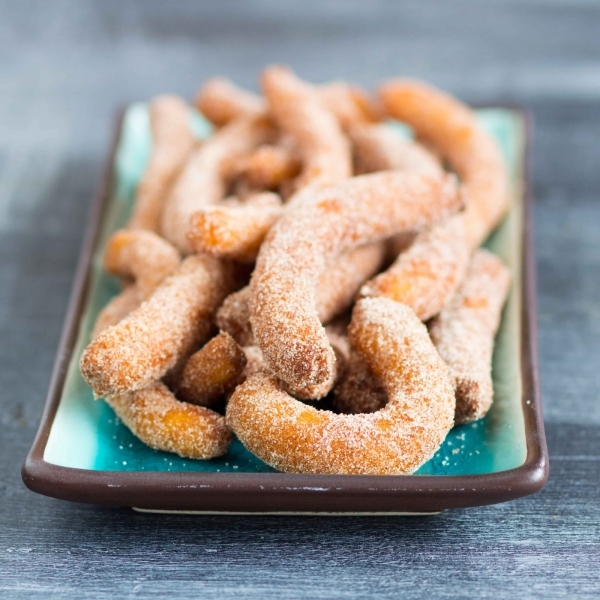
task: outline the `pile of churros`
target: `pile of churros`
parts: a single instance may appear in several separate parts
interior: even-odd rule
[[[246,448],[272,467],[285,472],[332,474],[409,474],[432,457],[454,424],[468,423],[485,416],[493,400],[491,365],[494,338],[511,281],[506,266],[480,245],[509,210],[507,170],[496,142],[480,127],[472,110],[450,96],[418,81],[388,80],[373,95],[341,81],[317,86],[300,80],[289,68],[274,65],[261,73],[261,97],[219,78],[208,81],[197,94],[196,107],[215,127],[208,139],[196,140],[191,132],[191,106],[176,96],[159,96],[150,103],[152,150],[127,226],[110,237],[103,257],[106,271],[122,280],[122,291],[100,312],[90,343],[81,356],[80,369],[95,396],[104,398],[127,427],[148,446],[190,458],[209,459],[226,453],[234,433]],[[388,121],[404,122],[415,134],[411,141]]]

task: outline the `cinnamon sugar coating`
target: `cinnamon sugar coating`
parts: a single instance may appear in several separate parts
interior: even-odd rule
[[[220,204],[209,206],[193,214],[190,219],[190,225],[187,233],[191,248],[197,252],[207,252],[217,257],[246,262],[254,262],[261,244],[269,230],[281,216],[283,209],[281,198],[272,192],[265,192],[255,195],[248,199],[245,203],[234,206]]]
[[[321,398],[328,392],[335,378],[335,358],[319,319],[314,300],[318,277],[335,257],[358,246],[378,241],[402,231],[421,228],[463,207],[453,176],[434,178],[408,173],[382,172],[352,178],[335,186],[307,195],[286,213],[271,230],[261,248],[251,282],[251,324],[257,344],[263,352],[267,363],[276,375],[300,398]]]
[[[164,279],[176,271],[180,263],[180,255],[175,247],[152,231],[123,229],[114,233],[108,240],[104,256],[104,267],[107,272],[113,275],[133,279],[140,293],[142,299],[147,299]]]
[[[410,306],[420,319],[424,321],[439,313],[449,300],[463,279],[469,260],[469,252],[465,236],[463,215],[459,214],[448,219],[419,234],[406,251],[401,253],[391,267],[368,282],[360,289],[361,296],[383,296]]]
[[[375,474],[384,475],[412,473],[433,455],[452,426],[455,406],[454,394],[447,368],[432,345],[426,329],[409,308],[389,299],[362,299],[355,308],[350,333],[354,345],[382,382],[389,398],[387,406],[374,414],[344,415],[318,410],[291,397],[282,390],[275,378],[264,372],[257,373],[236,389],[227,406],[227,423],[246,447],[264,461],[281,471],[326,474]]]
[[[161,233],[184,254],[189,254],[191,249],[187,235],[190,219],[193,213],[208,205],[217,203],[224,197],[227,183],[226,177],[230,164],[251,151],[258,146],[271,140],[275,133],[273,127],[264,116],[238,118],[215,133],[191,154],[184,168],[167,197],[161,223]]]
[[[400,79],[389,81],[380,87],[379,96],[385,109],[390,116],[406,123],[413,129],[417,138],[433,147],[449,164],[458,175],[467,193],[467,208],[465,218],[466,234],[469,247],[473,249],[480,245],[508,211],[509,195],[507,169],[496,140],[480,126],[472,110],[451,96],[421,82]]]
[[[247,362],[246,357],[242,349],[227,332],[221,332],[190,357],[184,367],[177,388],[177,395],[180,399],[195,405],[210,406],[231,391],[239,382]]]
[[[508,270],[496,256],[484,250],[476,250],[463,283],[449,304],[430,324],[430,335],[441,356],[450,368],[456,392],[456,424],[468,423],[483,417],[489,409],[493,400],[493,387],[491,373],[491,364],[495,334],[500,322],[501,313],[510,285],[510,275]]]
[[[224,417],[209,409],[178,401],[163,383],[157,382],[144,389],[128,394],[107,397],[106,401],[135,436],[152,448],[177,454],[182,457],[196,459],[208,459],[225,454],[232,437],[231,433],[225,423]]]
[[[352,173],[351,151],[348,141],[344,135],[336,118],[320,99],[317,90],[312,86],[300,80],[286,67],[273,66],[264,70],[261,79],[262,86],[271,116],[282,132],[291,136],[297,144],[303,165],[297,187],[331,185],[350,177]]]
[[[159,379],[183,357],[204,341],[210,333],[214,314],[224,298],[236,287],[235,274],[232,266],[208,256],[191,256],[184,260],[177,272],[162,283],[150,298],[117,325],[110,327],[93,340],[83,352],[80,363],[82,375],[98,397],[125,393],[141,389]]]
[[[137,187],[135,204],[128,225],[132,229],[143,229],[155,232],[159,231],[165,197],[194,145],[194,139],[190,124],[190,108],[183,100],[175,96],[166,95],[155,98],[150,104],[149,109],[152,134],[152,150],[147,168]]]

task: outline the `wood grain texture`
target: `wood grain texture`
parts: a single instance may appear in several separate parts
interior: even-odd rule
[[[600,591],[600,201],[600,5],[590,0],[571,3],[556,1],[360,2],[194,1],[133,3],[113,0],[94,3],[73,1],[0,3],[0,390],[0,597],[5,598],[372,598],[598,598]],[[304,76],[319,82],[340,76],[369,86],[394,73],[425,78],[472,101],[507,99],[527,104],[535,113],[535,228],[538,259],[541,379],[551,463],[549,485],[538,495],[505,504],[423,518],[162,517],[66,503],[31,494],[22,484],[18,473],[38,424],[79,249],[86,212],[99,177],[114,109],[122,102],[168,91],[191,96],[202,79],[222,73],[252,88],[263,64],[288,61]]]

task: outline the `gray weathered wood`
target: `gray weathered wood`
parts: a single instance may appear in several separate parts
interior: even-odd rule
[[[210,2],[0,2],[0,376],[2,407],[0,415],[0,598],[104,598],[127,597],[186,598],[422,598],[598,598],[600,592],[600,186],[600,5],[595,1],[325,2],[229,1]],[[252,88],[261,66],[271,62],[287,62],[315,82],[341,76],[369,86],[393,73],[422,77],[471,100],[512,99],[532,107],[536,115],[535,172],[541,375],[551,462],[550,482],[541,493],[512,503],[421,518],[353,518],[187,517],[140,515],[127,510],[89,507],[51,500],[26,491],[18,473],[38,423],[77,258],[86,211],[98,179],[115,107],[125,100],[145,98],[169,90],[190,96],[204,77],[223,73]]]

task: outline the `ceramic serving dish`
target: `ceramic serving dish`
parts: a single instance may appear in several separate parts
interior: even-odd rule
[[[411,476],[347,476],[280,474],[246,451],[236,439],[226,456],[208,461],[194,461],[148,448],[134,437],[103,401],[95,401],[79,373],[78,361],[98,312],[118,290],[117,282],[102,272],[101,261],[106,238],[127,220],[137,185],[149,155],[151,143],[147,105],[131,104],[119,117],[100,192],[93,204],[64,330],[39,431],[21,472],[26,485],[37,493],[74,501],[135,507],[142,510],[242,513],[405,514],[437,512],[445,509],[497,503],[533,493],[543,487],[549,472],[538,385],[535,316],[535,282],[530,232],[531,220],[527,165],[528,118],[519,110],[503,107],[489,107],[478,110],[478,119],[498,139],[509,166],[512,184],[511,213],[487,241],[487,247],[499,255],[512,270],[513,284],[497,337],[493,363],[495,401],[488,415],[479,422],[454,428],[434,457]],[[211,129],[198,113],[190,113],[194,129],[201,138]]]

